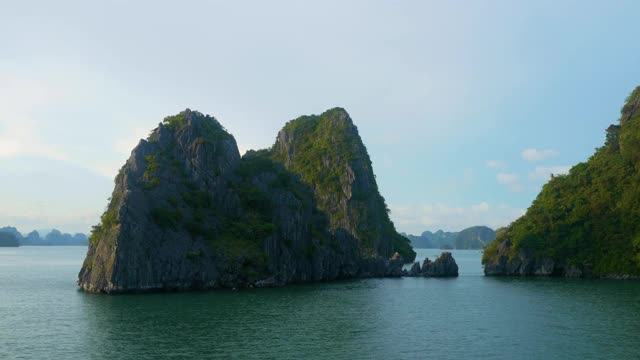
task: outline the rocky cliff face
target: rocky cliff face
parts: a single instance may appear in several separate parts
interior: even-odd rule
[[[286,168],[300,174],[302,181],[313,189],[319,208],[328,215],[330,231],[343,230],[359,240],[362,251],[373,256],[381,255],[390,256],[397,251],[408,261],[413,261],[415,255],[407,239],[397,233],[389,217],[389,211],[382,196],[380,195],[367,151],[352,120],[344,109],[334,108],[318,116],[305,116],[289,122],[279,133],[273,149],[275,158],[284,164]]]
[[[520,248],[515,256],[511,255],[513,246],[510,240],[503,240],[498,246],[497,251],[490,261],[486,261],[484,271],[486,275],[493,276],[542,276],[561,275],[567,277],[581,277],[585,275],[581,269],[575,266],[565,266],[557,263],[550,257],[534,257],[532,252]]]
[[[403,251],[412,262],[411,249],[398,241],[376,186],[368,156],[353,125],[343,109],[339,121],[324,123],[322,130],[332,135],[324,140],[333,148],[348,140],[349,153],[311,151],[309,142],[296,143],[300,138],[296,132],[289,132],[285,126],[272,150],[251,151],[241,158],[234,138],[213,118],[187,109],[178,115],[166,118],[146,140],[141,140],[115,179],[115,189],[100,224],[94,227],[87,256],[79,275],[78,285],[85,291],[111,293],[228,287],[279,286],[287,283],[371,276],[389,276],[392,263],[388,258],[394,250]],[[307,152],[315,155],[306,159],[304,171],[297,165]],[[389,222],[378,223],[380,215]],[[362,200],[353,199],[358,193]]]
[[[605,144],[587,161],[574,166],[567,175],[553,176],[524,215],[498,234],[497,238],[483,252],[483,261],[486,275],[527,276],[599,277],[606,278],[640,278],[640,205],[640,110],[640,86],[630,95],[622,109],[619,124],[610,126],[607,130]]]

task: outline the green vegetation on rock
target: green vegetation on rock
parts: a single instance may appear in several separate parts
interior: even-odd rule
[[[197,111],[192,111],[188,109],[176,115],[165,117],[162,124],[175,133],[176,132],[186,129],[188,126],[187,118],[196,117],[204,119],[204,121],[199,122],[199,125],[203,127],[200,132],[200,136],[196,138],[195,142],[198,144],[210,143],[214,143],[220,140],[228,139],[232,137],[220,123],[214,118],[208,115],[205,115]]]
[[[287,123],[280,133],[277,141],[273,148],[273,158],[295,173],[300,174],[302,181],[310,186],[314,191],[318,207],[328,215],[331,229],[346,229],[361,241],[362,248],[365,252],[390,256],[397,251],[406,259],[410,261],[416,258],[408,240],[397,233],[389,217],[389,210],[379,192],[368,153],[355,126],[344,109],[334,108],[319,115],[303,116]]]
[[[143,179],[145,182],[145,189],[150,190],[156,188],[159,184],[159,180],[157,176],[158,168],[158,162],[155,155],[150,155],[145,157],[146,167],[145,171],[143,175]]]
[[[317,281],[364,276],[384,276],[389,274],[386,260],[398,251],[406,261],[413,261],[415,254],[406,239],[398,234],[389,218],[388,209],[377,187],[368,155],[355,127],[344,110],[335,108],[319,116],[309,116],[291,122],[282,130],[274,147],[266,150],[249,151],[241,158],[235,140],[213,117],[188,110],[166,118],[134,150],[116,178],[114,191],[100,224],[94,227],[87,256],[79,276],[79,284],[84,290],[100,292],[150,291],[161,289],[284,285],[290,282]]]
[[[513,259],[521,253],[534,260],[550,259],[556,264],[554,273],[571,268],[580,269],[581,273],[596,276],[630,275],[635,276],[640,275],[640,189],[640,93],[639,86],[630,95],[621,111],[620,125],[611,125],[607,130],[605,145],[597,149],[588,161],[574,166],[567,175],[556,175],[546,184],[525,215],[514,222],[484,251],[482,263],[491,266],[500,263],[501,256]]]

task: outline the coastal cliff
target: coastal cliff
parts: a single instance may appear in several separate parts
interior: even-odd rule
[[[79,275],[78,284],[84,291],[110,293],[216,288],[279,286],[290,283],[397,274],[401,263],[414,261],[415,255],[407,240],[396,232],[383,199],[379,194],[367,152],[348,114],[342,109],[332,109],[318,116],[306,116],[289,122],[279,134],[276,143],[271,149],[248,152],[241,158],[235,139],[212,117],[190,110],[165,118],[146,140],[141,140],[115,178],[115,187],[100,224],[93,228],[87,255]],[[395,252],[403,261],[390,260]]]
[[[616,278],[640,278],[640,186],[640,86],[630,95],[622,109],[619,124],[607,127],[605,145],[597,149],[588,161],[574,166],[567,175],[553,176],[524,215],[509,226],[485,249],[482,261],[486,275],[499,276],[550,276]]]

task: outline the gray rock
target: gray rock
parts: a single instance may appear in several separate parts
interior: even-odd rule
[[[579,278],[583,276],[582,270],[578,267],[574,265],[570,265],[566,267],[565,267],[563,275],[568,278]]]
[[[458,277],[458,267],[455,261],[450,252],[443,252],[433,263],[427,258],[425,258],[422,268],[422,275],[425,277]]]
[[[257,281],[254,286],[259,288],[268,287],[275,287],[279,285],[280,284],[276,281],[275,277],[271,277],[269,278]]]
[[[533,273],[534,275],[541,276],[549,276],[553,274],[555,264],[553,260],[550,258],[543,258],[541,261],[536,263],[536,267]]]
[[[407,276],[412,277],[416,277],[421,275],[421,270],[420,263],[418,262],[414,262],[412,266],[408,272]]]
[[[385,262],[385,277],[400,277],[404,274],[403,270],[404,260],[400,254],[396,252],[390,259]]]

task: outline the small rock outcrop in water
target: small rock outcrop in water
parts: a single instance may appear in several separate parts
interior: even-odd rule
[[[428,277],[458,277],[458,267],[455,261],[450,252],[443,252],[433,263],[427,258],[424,260],[421,271],[423,276]]]
[[[421,275],[421,270],[420,263],[418,262],[414,262],[412,266],[409,271],[408,270],[407,276],[412,277],[416,277]]]
[[[379,193],[368,154],[351,119],[343,109],[336,108],[317,116],[305,116],[289,122],[278,135],[276,143],[271,149],[249,152],[241,157],[234,138],[213,117],[189,110],[165,119],[145,140],[141,140],[115,179],[115,188],[106,211],[90,236],[88,253],[79,275],[78,286],[89,292],[115,293],[172,290],[281,286],[288,283],[363,277],[402,276],[402,262],[416,259],[407,239],[396,232],[383,198]]]
[[[425,258],[421,267],[419,262],[415,262],[405,276],[416,277],[455,277],[459,276],[457,263],[450,252],[443,252],[433,263],[429,258]]]

